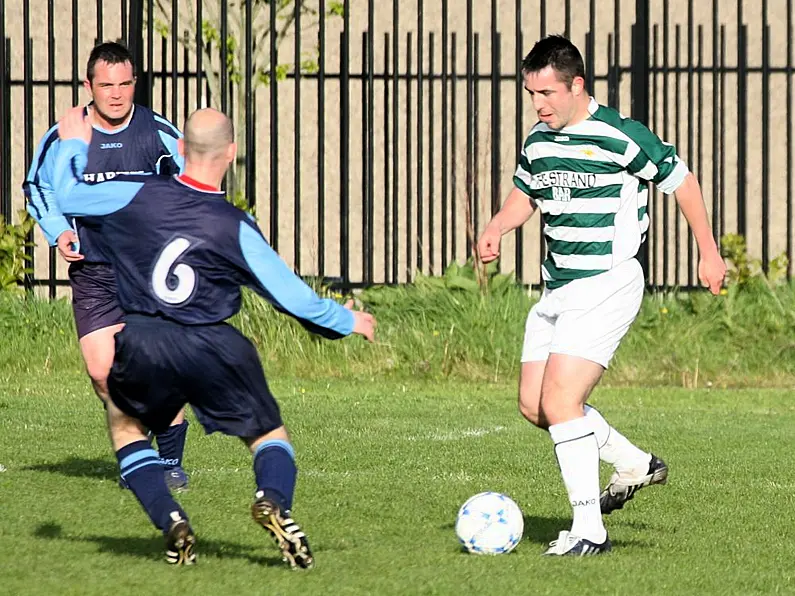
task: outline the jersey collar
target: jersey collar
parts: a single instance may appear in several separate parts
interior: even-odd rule
[[[589,100],[588,111],[590,115],[594,115],[597,111],[599,109],[599,105],[595,98],[592,95]]]
[[[99,126],[95,124],[91,124],[93,128],[98,131],[108,135],[112,135],[120,133],[128,128],[133,118],[135,111],[136,106],[133,102],[130,113],[125,123],[121,127],[111,130],[106,129]],[[88,115],[89,107],[93,105],[93,100],[86,105],[85,110],[85,114]]]
[[[224,194],[222,191],[214,187],[200,182],[183,174],[174,176],[177,181],[190,188],[197,191],[218,194]]]

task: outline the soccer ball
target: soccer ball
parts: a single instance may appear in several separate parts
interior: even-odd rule
[[[456,533],[460,541],[469,552],[477,554],[499,554],[511,552],[522,538],[524,525],[523,514],[514,501],[505,495],[494,492],[483,492],[468,499],[459,509],[456,525]]]

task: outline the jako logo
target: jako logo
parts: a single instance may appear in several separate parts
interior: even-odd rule
[[[100,145],[100,149],[118,149],[123,147],[123,143],[103,143]]]
[[[588,499],[586,500],[571,500],[571,505],[574,507],[582,507],[596,504],[596,499]]]

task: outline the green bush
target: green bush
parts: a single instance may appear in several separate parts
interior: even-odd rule
[[[21,284],[26,274],[31,274],[33,270],[28,267],[32,259],[24,252],[26,248],[34,246],[28,240],[29,234],[36,223],[24,210],[19,212],[20,224],[10,224],[0,221],[0,291],[7,292],[21,292]]]

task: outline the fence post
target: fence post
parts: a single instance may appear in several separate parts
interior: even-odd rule
[[[130,0],[129,7],[129,31],[128,35],[129,45],[129,49],[132,55],[136,71],[137,82],[134,99],[135,103],[142,105],[149,105],[149,90],[151,86],[150,77],[143,71],[143,60],[144,56],[143,47],[143,10],[144,0]],[[151,70],[151,64],[148,69]]]
[[[7,183],[10,166],[10,146],[7,146],[7,129],[10,125],[9,119],[6,118],[6,92],[10,83],[6,76],[6,48],[5,25],[5,0],[0,0],[0,153],[4,158],[0,160],[0,205],[0,217],[6,222],[10,222],[10,204],[11,190]]]
[[[636,20],[632,30],[633,35],[632,50],[632,75],[631,98],[631,117],[636,120],[648,125],[648,95],[650,76],[648,59],[649,55],[649,36],[650,32],[649,19],[649,0],[636,0]]]
[[[632,28],[632,69],[631,92],[631,118],[648,126],[649,112],[648,106],[650,77],[649,60],[649,37],[650,33],[649,16],[649,0],[636,0],[636,9],[635,22]],[[649,273],[649,244],[647,231],[647,237],[641,245],[638,255],[646,280],[650,280]]]

